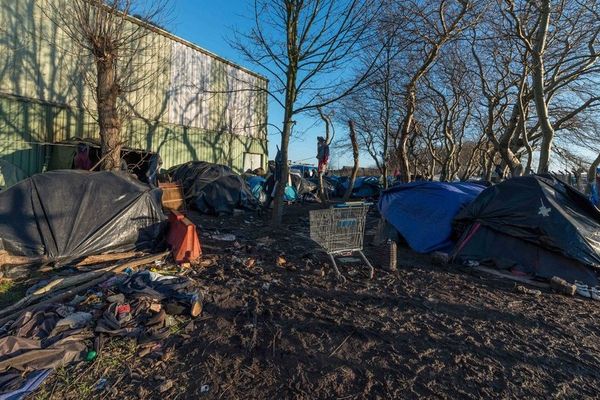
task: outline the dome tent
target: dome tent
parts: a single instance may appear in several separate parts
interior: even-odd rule
[[[194,208],[200,212],[213,214],[226,213],[231,214],[235,208],[250,209],[256,209],[259,205],[246,181],[227,166],[200,161],[194,161],[171,168],[169,172],[172,179],[180,183],[183,187],[186,201]]]
[[[572,187],[549,175],[531,175],[511,179],[486,189],[469,205],[456,216],[455,223],[466,228],[454,252],[454,258],[463,262],[471,260],[545,279],[558,276],[571,282],[578,280],[594,286],[598,283],[597,272],[600,267],[600,211],[588,201],[585,196]]]

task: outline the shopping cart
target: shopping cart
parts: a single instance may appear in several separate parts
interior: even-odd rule
[[[373,267],[366,257],[362,252],[366,217],[369,208],[371,203],[356,202],[339,204],[328,209],[310,211],[310,235],[311,239],[323,247],[331,259],[334,268],[339,278],[344,282],[345,279],[338,269],[335,257],[338,255],[345,255],[357,252],[370,269],[370,277],[372,280],[374,273]]]

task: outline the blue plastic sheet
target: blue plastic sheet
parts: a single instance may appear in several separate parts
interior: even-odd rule
[[[379,202],[379,208],[382,216],[398,230],[413,250],[422,253],[426,253],[434,251],[450,251],[454,243],[450,240],[453,219],[464,206],[471,203],[486,187],[473,183],[415,182],[406,184],[400,184],[382,193]]]

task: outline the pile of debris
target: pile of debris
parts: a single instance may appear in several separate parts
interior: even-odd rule
[[[0,311],[0,397],[14,399],[22,398],[36,389],[56,368],[80,361],[93,361],[102,350],[107,340],[114,337],[133,338],[141,346],[140,357],[161,347],[161,341],[169,337],[173,326],[190,323],[190,319],[199,316],[202,311],[202,294],[195,280],[186,275],[189,270],[180,270],[178,275],[168,275],[155,272],[149,269],[166,268],[164,261],[167,253],[128,260],[105,268],[97,265],[87,267],[90,271],[83,273],[77,269],[75,274],[40,283],[32,287],[21,301]]]

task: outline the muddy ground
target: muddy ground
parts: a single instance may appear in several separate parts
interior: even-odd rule
[[[540,297],[515,292],[515,283],[459,266],[435,265],[429,257],[417,255],[406,249],[399,249],[399,271],[390,273],[377,268],[374,280],[369,280],[361,263],[343,266],[348,283],[340,284],[331,270],[326,255],[308,238],[308,207],[297,205],[289,207],[283,228],[274,231],[266,218],[246,213],[224,218],[193,215],[201,230],[205,257],[213,263],[195,272],[206,293],[203,315],[190,324],[185,322],[173,329],[173,335],[159,348],[142,351],[131,342],[114,340],[95,362],[60,369],[42,388],[34,398],[195,399],[271,399],[550,398],[598,398],[600,385],[600,303],[544,292]],[[377,264],[380,248],[366,246],[367,256]],[[235,234],[236,242],[219,241],[210,236],[227,233]],[[107,379],[104,385],[97,385],[100,378]]]

